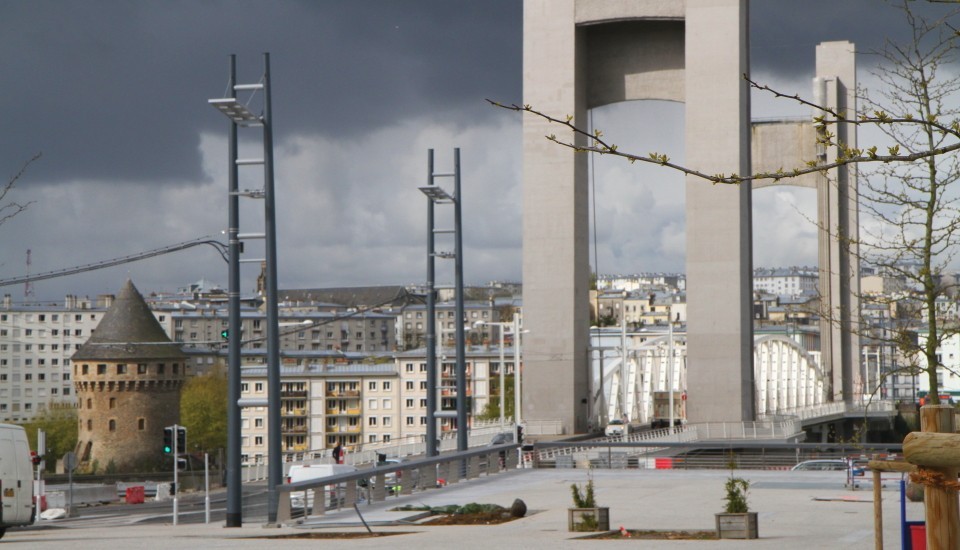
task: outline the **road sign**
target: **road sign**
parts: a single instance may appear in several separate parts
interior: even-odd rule
[[[63,457],[63,464],[65,469],[71,472],[76,468],[77,464],[77,460],[76,456],[74,452],[67,452]]]

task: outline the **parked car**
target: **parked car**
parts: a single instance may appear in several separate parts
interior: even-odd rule
[[[401,489],[403,481],[403,471],[398,469],[384,473],[384,483],[387,490],[392,493],[399,492]],[[377,461],[377,467],[392,465],[400,466],[408,461],[402,458],[385,458]],[[419,483],[419,470],[415,469],[408,471],[411,481],[410,481],[414,487]],[[374,475],[367,480],[366,485],[372,488],[376,486],[376,476]]]
[[[630,428],[628,424],[619,419],[614,419],[609,422],[604,431],[605,436],[610,437],[622,437],[630,433]]]
[[[497,445],[514,443],[514,434],[511,432],[502,432],[495,435],[488,444],[488,446],[492,446]]]
[[[846,460],[840,459],[818,459],[816,460],[809,460],[801,462],[791,468],[791,470],[798,471],[844,471],[848,469],[848,464]]]
[[[302,481],[312,480],[344,473],[351,473],[357,470],[354,466],[341,464],[297,464],[291,466],[286,479],[286,483],[294,483]],[[313,508],[313,491],[298,492],[291,493],[291,507],[296,508]],[[336,493],[345,486],[341,483],[339,488],[331,485],[323,487],[325,492]]]

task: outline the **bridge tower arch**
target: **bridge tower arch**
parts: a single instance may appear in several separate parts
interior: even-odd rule
[[[748,0],[524,0],[523,103],[556,116],[570,115],[572,124],[585,129],[588,109],[622,101],[658,99],[685,103],[685,153],[687,166],[709,173],[751,174],[750,90],[742,75],[749,74]],[[525,327],[522,417],[536,434],[536,424],[559,426],[559,433],[581,433],[589,428],[589,291],[587,158],[543,138],[559,129],[529,114],[523,122],[523,266]],[[686,182],[687,251],[688,415],[691,421],[749,421],[757,417],[753,359],[751,185],[714,185],[690,176]],[[857,311],[853,282],[856,272],[839,246],[824,247],[830,229],[821,235],[821,283],[834,323],[825,331],[824,358],[829,361],[831,398],[851,399],[857,348],[851,329],[851,312]],[[834,178],[835,185],[821,184],[821,226],[842,229],[831,238],[846,243],[856,227],[856,204],[843,173]],[[835,47],[825,52],[823,68],[839,68],[822,81],[829,106],[850,109],[852,52]],[[587,144],[583,136],[573,137],[580,144]],[[818,50],[818,75],[822,69]]]
[[[688,166],[710,172],[748,174],[751,166],[749,88],[741,76],[749,72],[748,0],[525,0],[524,7],[523,102],[553,115],[570,115],[575,126],[586,127],[588,109],[620,101],[643,99],[662,99],[685,102],[685,153]],[[560,421],[564,433],[585,432],[588,426],[588,372],[589,288],[587,158],[543,139],[558,129],[528,114],[523,121],[523,261],[525,338],[523,419],[529,423]],[[717,186],[689,177],[686,184],[689,401],[690,420],[742,421],[755,419],[752,339],[751,185]]]

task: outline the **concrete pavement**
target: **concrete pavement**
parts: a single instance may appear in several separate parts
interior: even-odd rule
[[[751,480],[750,509],[759,512],[759,541],[630,541],[584,540],[567,530],[567,508],[571,505],[570,485],[593,478],[598,505],[610,507],[611,528],[708,530],[714,527],[714,513],[721,510],[724,483],[730,472],[713,470],[521,470],[459,483],[448,488],[389,499],[384,503],[359,505],[360,511],[375,532],[406,533],[388,537],[336,540],[284,539],[279,537],[312,533],[366,532],[353,508],[306,519],[302,525],[273,528],[262,527],[263,518],[245,518],[245,527],[226,529],[221,524],[126,525],[93,516],[62,523],[51,522],[40,529],[10,530],[1,542],[37,549],[124,548],[313,548],[324,542],[355,548],[382,548],[385,544],[400,548],[609,548],[611,544],[631,544],[639,548],[775,548],[779,550],[823,548],[873,548],[873,506],[870,488],[854,491],[844,488],[845,472],[737,471],[737,475]],[[524,500],[530,509],[526,518],[494,526],[424,526],[411,522],[415,514],[389,511],[398,505],[423,503],[429,505],[491,503],[509,506],[516,497]],[[893,482],[883,492],[884,543],[887,548],[899,548],[899,490]],[[908,503],[908,519],[923,519],[922,504]]]

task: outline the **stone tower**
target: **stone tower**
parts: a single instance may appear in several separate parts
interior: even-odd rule
[[[185,378],[185,356],[180,347],[170,340],[131,281],[128,280],[93,334],[72,357],[74,380],[79,406],[79,434],[76,452],[81,469],[91,469],[95,461],[101,471],[112,462],[118,471],[147,468],[158,463],[162,456],[163,427],[179,423],[180,392]]]

